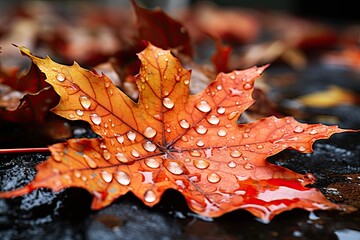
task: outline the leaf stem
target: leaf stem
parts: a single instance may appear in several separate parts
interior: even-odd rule
[[[21,153],[31,153],[44,152],[48,152],[50,151],[48,147],[41,147],[37,148],[21,148],[5,149],[0,149],[0,154],[4,154]]]

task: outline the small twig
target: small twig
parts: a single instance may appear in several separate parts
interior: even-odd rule
[[[22,148],[6,149],[0,149],[0,154],[4,154],[21,153],[30,153],[45,152],[49,152],[49,148],[45,147],[40,147],[42,148]]]

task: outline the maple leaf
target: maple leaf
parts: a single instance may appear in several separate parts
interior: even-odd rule
[[[44,59],[33,56],[26,48],[20,48],[47,76],[47,82],[51,84],[60,96],[60,103],[52,110],[57,114],[72,120],[84,120],[90,123],[93,130],[102,138],[90,139],[73,139],[50,146],[51,157],[36,167],[38,171],[34,180],[22,188],[0,193],[1,198],[23,195],[42,187],[50,188],[55,191],[69,187],[80,187],[89,191],[93,196],[92,209],[100,209],[108,205],[120,196],[131,191],[147,205],[152,206],[159,202],[164,191],[171,188],[182,193],[191,209],[195,212],[208,217],[216,217],[236,209],[245,209],[266,222],[281,212],[295,208],[302,208],[310,211],[320,209],[340,209],[339,205],[330,202],[317,189],[304,187],[314,182],[315,178],[312,174],[299,174],[282,167],[268,163],[265,159],[289,147],[308,154],[312,149],[312,144],[315,140],[329,138],[332,134],[346,131],[333,126],[303,124],[290,117],[279,118],[273,117],[264,118],[250,124],[237,124],[237,118],[255,101],[251,98],[254,82],[267,66],[255,67],[245,70],[219,74],[213,82],[203,91],[194,95],[189,95],[190,70],[184,69],[176,58],[169,52],[149,44],[144,51],[138,54],[142,64],[136,80],[139,91],[139,102],[134,102],[114,86],[106,75],[100,75],[82,68],[78,65],[66,66],[55,63],[48,57]]]

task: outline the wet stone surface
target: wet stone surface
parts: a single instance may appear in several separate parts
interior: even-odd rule
[[[131,193],[121,197],[108,207],[98,211],[90,211],[91,195],[82,189],[72,188],[55,193],[47,189],[39,189],[30,194],[12,199],[0,199],[0,239],[64,239],[68,240],[99,239],[103,240],[118,239],[270,239],[305,239],[354,240],[360,239],[360,210],[349,213],[338,211],[317,211],[312,213],[302,210],[294,210],[277,215],[268,225],[260,222],[249,213],[241,210],[235,211],[215,219],[203,218],[191,212],[181,194],[171,190],[167,191],[159,204],[152,208],[147,207]],[[317,180],[313,186],[321,190],[330,201],[360,208],[359,190],[360,186],[360,134],[356,133],[335,134],[331,139],[315,142],[313,154],[303,154],[289,149],[270,158],[269,161],[303,174],[308,173],[314,174]],[[8,155],[0,155],[0,190],[4,191],[22,186],[31,181],[36,173],[35,166],[47,158],[47,154],[12,154]],[[330,109],[300,109],[306,113],[304,121],[315,122],[314,116],[323,115],[338,115],[340,127],[360,129],[360,107],[354,106],[343,106]],[[338,72],[322,69],[320,74],[312,68],[299,77],[303,80],[302,87],[297,86],[292,89],[277,89],[274,95],[281,95],[290,99],[309,91],[314,87],[311,83],[317,75],[321,84],[322,79],[334,82],[342,76],[350,76],[342,71]],[[86,128],[77,129],[78,137],[87,132]],[[360,92],[358,85],[352,82],[353,89]],[[269,73],[278,74],[274,68]],[[206,111],[206,105],[199,106]],[[300,88],[303,92],[295,94]],[[324,85],[316,84],[319,89]],[[167,107],[172,105],[167,101]]]

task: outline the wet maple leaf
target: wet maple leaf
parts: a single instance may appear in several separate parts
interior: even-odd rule
[[[181,192],[192,210],[204,216],[215,217],[236,209],[245,209],[265,221],[269,221],[276,214],[295,208],[302,208],[310,211],[320,209],[339,209],[339,205],[329,202],[317,189],[304,187],[315,180],[312,174],[299,174],[282,167],[268,163],[265,159],[289,147],[305,153],[313,151],[311,145],[315,140],[327,138],[335,133],[347,131],[337,127],[318,124],[311,125],[299,123],[291,117],[280,118],[270,117],[252,123],[239,125],[236,119],[253,103],[252,94],[254,82],[266,67],[254,67],[246,70],[220,74],[204,91],[194,95],[189,95],[190,71],[183,68],[180,62],[168,52],[149,44],[145,50],[138,54],[142,64],[136,80],[140,95],[137,103],[118,90],[105,75],[98,75],[93,72],[83,69],[78,65],[66,66],[55,63],[50,58],[42,59],[34,56],[25,48],[20,49],[47,75],[47,80],[61,97],[60,103],[52,110],[57,114],[69,119],[87,121],[101,138],[91,139],[74,139],[50,146],[51,157],[37,166],[37,174],[32,182],[22,188],[0,193],[0,197],[13,197],[29,193],[35,189],[46,187],[56,191],[69,187],[80,187],[89,191],[93,196],[92,209],[100,209],[108,205],[120,196],[131,191],[147,205],[152,206],[159,202],[164,191],[171,188]]]

